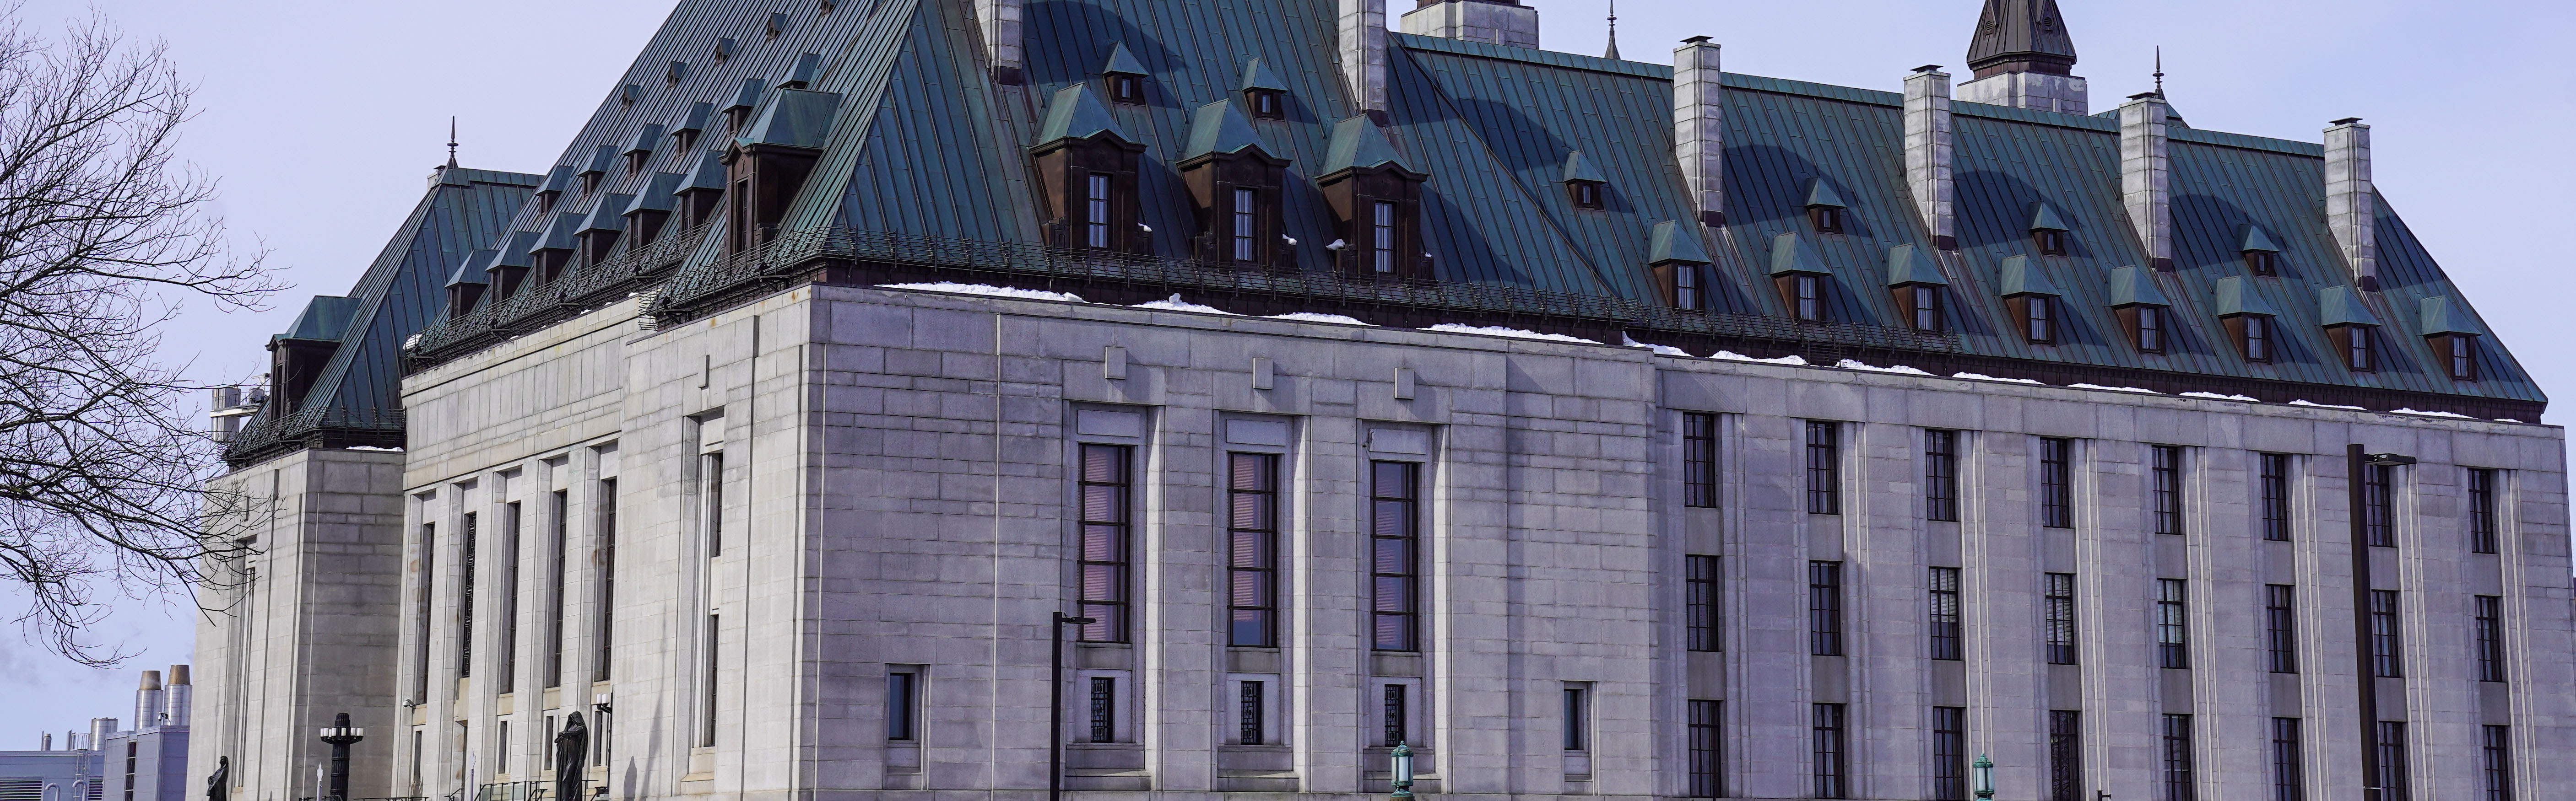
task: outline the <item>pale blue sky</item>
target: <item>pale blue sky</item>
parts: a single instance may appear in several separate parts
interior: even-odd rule
[[[187,315],[167,331],[167,356],[191,360],[203,380],[256,375],[265,367],[264,337],[285,326],[306,295],[344,293],[423,193],[429,168],[443,160],[447,117],[460,117],[466,166],[543,173],[673,5],[671,0],[443,0],[437,3],[156,0],[27,0],[26,17],[42,24],[99,10],[136,37],[166,39],[181,67],[201,84],[199,119],[188,129],[182,155],[224,182],[223,209],[244,246],[265,245],[297,289],[264,314]],[[2576,3],[2491,0],[2060,0],[2099,110],[2151,86],[2153,48],[2164,46],[2169,99],[2196,127],[2315,142],[2327,120],[2358,115],[2373,125],[2378,186],[2499,334],[2553,396],[2576,398],[2576,356],[2565,352],[2576,318],[2565,310],[2576,281],[2566,233],[2576,204],[2576,75],[2564,66],[2566,42],[2576,38]],[[1915,65],[1944,64],[1960,75],[1979,0],[1631,0],[1621,4],[1624,55],[1664,63],[1679,38],[1706,34],[1722,44],[1728,71],[1889,90]],[[32,748],[38,731],[84,728],[90,716],[130,717],[134,671],[188,660],[194,612],[137,600],[97,634],[142,655],[114,673],[76,669],[7,631],[0,635],[0,749]],[[1545,47],[1599,54],[1604,0],[1531,0],[1542,12]],[[13,616],[24,607],[0,592],[0,610]]]

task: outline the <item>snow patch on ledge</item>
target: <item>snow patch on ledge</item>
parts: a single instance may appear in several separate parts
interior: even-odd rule
[[[2248,402],[2260,402],[2259,399],[2242,395],[2232,395],[2209,392],[2194,391],[2181,393],[2185,397]]]
[[[1242,315],[1203,305],[1186,302],[1178,292],[1166,299],[1149,302],[1130,306],[1134,308],[1188,312],[1232,316]]]
[[[2165,394],[2148,389],[2132,387],[2115,387],[2084,383],[2069,384],[2069,388],[2100,390],[2147,394]]]
[[[1794,355],[1769,359],[1760,359],[1724,350],[1720,350],[1709,358],[1728,360],[1799,366],[1809,366],[1808,362],[1801,357]]]
[[[1972,380],[1976,380],[2035,385],[2045,385],[2040,381],[2028,379],[2003,378],[1968,372],[1955,373],[1952,378]]]
[[[2400,408],[2392,411],[2391,413],[2455,419],[2480,419],[2455,413],[2436,411],[2422,411],[2405,408]]]
[[[1302,312],[1267,316],[1267,319],[1273,319],[1306,322],[1325,323],[1372,327],[1378,327],[1373,324],[1366,323],[1358,319],[1342,315]]]
[[[1691,357],[1692,355],[1686,351],[1668,345],[1650,345],[1638,342],[1624,333],[1622,333],[1622,344],[1627,347],[1636,348],[1647,348],[1657,355],[1680,357]]]
[[[1087,302],[1075,294],[1022,289],[978,284],[965,284],[949,282],[878,285],[882,288],[962,294],[1021,299],[1080,303]]]
[[[1433,325],[1422,330],[1438,332],[1473,334],[1572,343],[1598,345],[1603,343],[1597,341],[1558,334],[1553,334],[1496,326],[1470,326],[1462,324],[1449,323]]]
[[[2366,411],[2365,407],[2322,404],[2299,399],[2291,401],[2288,405],[2321,408],[2361,411]]]
[[[349,446],[345,450],[400,453],[405,451],[402,447],[357,446]]]
[[[1835,366],[1842,369],[1928,376],[1932,374],[1919,369],[1901,365],[1886,367],[1882,367],[1871,365],[1852,359],[1844,359],[1838,362]]]

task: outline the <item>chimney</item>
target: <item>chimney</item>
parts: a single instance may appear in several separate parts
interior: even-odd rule
[[[49,731],[41,734],[40,745],[40,751],[49,752],[53,750],[53,737]],[[66,746],[70,745],[67,741]]]
[[[1903,123],[1906,178],[1911,196],[1936,249],[1957,250],[1950,75],[1940,71],[1938,66],[1924,65],[1905,79]]]
[[[169,669],[165,700],[166,718],[163,725],[169,727],[185,727],[189,725],[192,708],[192,698],[193,688],[190,682],[190,665],[173,665]]]
[[[1675,149],[1678,160],[1703,225],[1714,227],[1724,225],[1724,188],[1722,182],[1724,137],[1722,99],[1721,47],[1703,35],[1685,40],[1674,56]]]
[[[2087,80],[2070,73],[2078,57],[2055,0],[1986,0],[1968,56],[1974,79],[1958,87],[1958,98],[1965,101],[2079,115],[2089,114]]]
[[[1520,0],[1417,0],[1417,9],[1402,16],[1402,28],[1405,33],[1533,49],[1539,48],[1539,23],[1537,10],[1521,4]]]
[[[1388,41],[1385,14],[1386,0],[1339,0],[1338,26],[1339,60],[1347,81],[1354,110],[1367,115],[1382,126],[1388,124]]]
[[[136,731],[157,726],[163,709],[163,690],[160,671],[154,670],[141,671],[141,683],[136,695]]]
[[[2335,120],[2325,131],[2325,188],[2328,219],[2332,234],[2347,261],[2358,287],[2365,291],[2379,291],[2376,274],[2375,215],[2376,202],[2371,161],[2370,126],[2361,123],[2359,117]]]
[[[1023,41],[1024,0],[975,0],[974,7],[991,66],[991,78],[996,84],[1020,85],[1024,80],[1025,52]]]
[[[91,747],[95,749],[104,747],[105,741],[119,733],[119,721],[115,718],[92,718]]]
[[[2172,228],[2169,190],[2170,170],[2167,125],[2169,110],[2160,94],[2144,93],[2133,96],[2119,108],[2121,183],[2124,207],[2152,267],[2159,272],[2173,272]]]

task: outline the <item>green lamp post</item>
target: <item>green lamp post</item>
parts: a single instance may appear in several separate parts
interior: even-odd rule
[[[1407,744],[1400,742],[1398,746],[1391,752],[1393,787],[1392,798],[1407,799],[1415,797],[1411,788],[1414,783],[1414,754]]]
[[[1974,793],[1979,801],[1991,801],[1995,793],[1993,777],[1995,764],[1986,754],[1980,754],[1972,765],[1975,787]]]

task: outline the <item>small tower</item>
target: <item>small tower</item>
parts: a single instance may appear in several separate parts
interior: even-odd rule
[[[2082,115],[2089,113],[2087,81],[2071,73],[2078,57],[2056,0],[1986,0],[1967,56],[1975,77],[1957,87],[1957,100]]]

